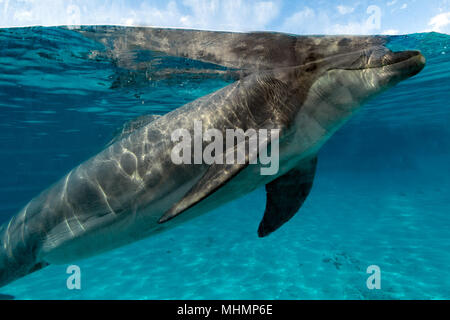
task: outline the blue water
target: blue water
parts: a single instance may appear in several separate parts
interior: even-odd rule
[[[0,293],[11,295],[18,299],[450,299],[450,36],[434,33],[389,37],[389,46],[395,50],[420,49],[427,59],[427,65],[419,75],[402,83],[373,100],[328,142],[320,152],[317,173],[312,192],[300,211],[293,219],[267,238],[258,238],[256,231],[265,208],[265,192],[262,188],[243,198],[221,207],[165,233],[89,259],[75,262],[82,270],[82,290],[67,290],[67,265],[51,266],[1,288]],[[0,29],[0,223],[6,221],[32,198],[75,166],[101,150],[125,121],[146,113],[162,114],[224,86],[233,81],[219,75],[190,77],[176,76],[147,78],[143,70],[128,70],[117,65],[111,57],[92,54],[103,50],[102,46],[71,31],[55,28]],[[141,54],[141,60],[155,60],[159,69],[185,65],[187,60]],[[369,290],[366,286],[368,265],[378,265],[381,270],[381,290]],[[207,64],[197,64],[196,68],[215,69]]]

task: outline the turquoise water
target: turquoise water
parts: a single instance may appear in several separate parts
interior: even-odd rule
[[[82,290],[67,290],[66,265],[48,267],[1,288],[0,294],[13,296],[17,299],[450,299],[450,167],[450,36],[434,33],[389,37],[389,47],[395,50],[420,49],[428,60],[423,72],[371,101],[320,150],[317,173],[312,192],[300,211],[292,220],[267,238],[258,238],[256,231],[265,207],[265,190],[261,189],[162,234],[92,258],[75,262],[82,270]],[[218,72],[200,74],[195,77],[148,75],[145,69],[130,70],[118,65],[112,57],[92,54],[103,50],[102,46],[70,30],[55,28],[0,29],[0,223],[5,222],[32,198],[75,166],[101,150],[125,121],[146,113],[162,114],[224,86],[232,81]],[[140,52],[132,58],[155,62],[156,69],[177,68],[188,63],[198,69],[214,70],[212,65]],[[370,290],[366,288],[367,268],[377,264],[381,270],[381,290]]]

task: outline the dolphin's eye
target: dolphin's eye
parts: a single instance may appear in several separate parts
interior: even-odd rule
[[[320,57],[313,52],[312,52],[306,57],[305,62],[305,63],[312,62],[316,61],[320,59]]]
[[[315,63],[313,63],[309,65],[305,68],[306,73],[307,72],[315,72],[313,71],[317,70],[317,64]]]

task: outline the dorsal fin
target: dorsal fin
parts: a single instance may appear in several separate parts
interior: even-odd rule
[[[136,130],[141,128],[154,121],[160,118],[161,116],[162,115],[157,115],[152,114],[148,115],[143,115],[131,120],[127,121],[122,127],[117,129],[112,140],[106,145],[109,146],[123,138]]]

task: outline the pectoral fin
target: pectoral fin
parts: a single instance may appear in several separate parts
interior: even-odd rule
[[[266,207],[264,215],[258,229],[258,233],[259,237],[264,237],[276,230],[293,217],[302,205],[311,190],[315,173],[317,161],[316,156],[303,162],[295,168],[266,185],[267,199]]]
[[[210,166],[206,172],[200,179],[180,201],[178,202],[161,217],[158,222],[161,223],[165,222],[180,214],[204,199],[219,189],[229,181],[248,165],[248,163],[243,164],[214,164]]]

